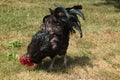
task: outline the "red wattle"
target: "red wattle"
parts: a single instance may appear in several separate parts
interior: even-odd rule
[[[21,64],[29,66],[33,66],[34,64],[30,61],[29,57],[21,56],[20,56],[19,60]]]

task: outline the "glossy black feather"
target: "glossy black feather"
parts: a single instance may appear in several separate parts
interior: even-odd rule
[[[78,18],[76,14],[73,14],[69,13],[69,9],[71,8],[66,8],[67,14],[69,14],[69,18],[67,15],[66,17],[66,13],[65,10],[61,7],[62,8],[58,7],[60,8],[55,8],[55,10],[52,10],[51,14],[44,17],[43,20],[43,25],[42,23],[41,28],[38,32],[37,31],[35,35],[33,35],[32,39],[29,45],[28,44],[27,54],[31,56],[30,57],[31,62],[39,64],[42,60],[43,59],[48,56],[48,57],[53,58],[57,55],[65,55],[69,44],[69,37],[70,33],[75,33],[74,27],[75,28],[80,27]],[[73,8],[81,8],[79,7],[73,6],[75,7]],[[80,30],[79,28],[78,30]]]
[[[42,61],[42,59],[48,56],[52,58],[53,58],[57,55],[65,55],[66,51],[68,47],[69,37],[69,33],[70,33],[68,29],[69,29],[66,22],[65,22],[60,19],[56,21],[55,19],[54,21],[54,17],[52,14],[51,16],[47,16],[45,20],[44,21],[43,26],[42,24],[42,29],[37,32],[33,37],[31,43],[29,44],[27,53],[30,54],[30,60],[34,63],[38,63]]]
[[[78,9],[82,9],[82,5],[76,5],[71,8]]]

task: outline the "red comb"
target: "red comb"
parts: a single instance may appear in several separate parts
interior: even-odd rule
[[[19,59],[20,63],[24,65],[31,66],[35,65],[30,61],[30,58],[25,56],[21,56]]]

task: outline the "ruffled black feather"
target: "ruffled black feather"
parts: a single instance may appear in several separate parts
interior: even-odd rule
[[[76,5],[73,7],[71,8],[78,9],[82,9],[82,5]]]

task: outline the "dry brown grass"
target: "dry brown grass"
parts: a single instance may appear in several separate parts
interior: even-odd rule
[[[111,5],[100,4],[103,3],[107,3],[103,0],[89,0],[91,1],[85,0],[67,0],[63,1],[59,0],[44,0],[46,1],[40,0],[1,0],[0,3],[0,57],[0,80],[62,80],[115,80],[119,80],[120,78],[120,36],[119,38],[120,32],[120,14],[118,9]],[[65,70],[65,68],[61,66],[63,59],[64,58],[58,57],[55,64],[55,69],[51,72],[47,72],[47,69],[50,62],[49,58],[45,59],[45,63],[36,67],[30,67],[22,66],[19,62],[18,60],[9,60],[8,53],[15,54],[19,56],[25,53],[28,44],[31,39],[32,35],[39,29],[42,21],[43,16],[47,15],[48,13],[48,8],[52,7],[52,9],[55,2],[61,3],[63,5],[67,7],[68,6],[72,6],[78,4],[82,4],[84,9],[83,10],[84,13],[86,17],[86,20],[84,21],[80,19],[82,24],[83,34],[84,35],[82,39],[80,39],[78,33],[74,34],[76,35],[71,35],[70,44],[69,48],[68,49],[68,66]],[[20,48],[18,47],[12,48],[7,46],[8,43],[12,41],[17,41],[15,40],[22,42],[22,46]],[[100,6],[95,6],[98,5]]]

